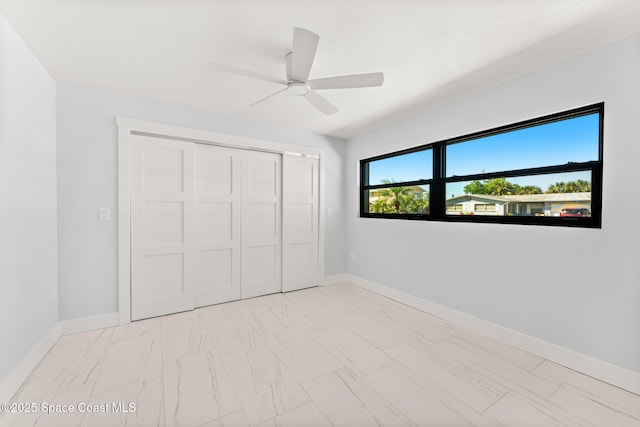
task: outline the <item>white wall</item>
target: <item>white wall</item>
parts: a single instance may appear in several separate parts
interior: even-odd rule
[[[257,123],[251,123],[227,117],[75,87],[59,85],[57,100],[58,148],[59,254],[60,320],[118,312],[117,255],[117,200],[116,183],[117,161],[116,157],[117,139],[115,117],[121,116],[219,132],[324,148],[327,154],[326,207],[332,210],[332,215],[326,218],[326,275],[345,273],[345,250],[346,242],[345,217],[342,211],[344,198],[343,191],[346,149],[344,140]],[[98,210],[101,206],[110,208],[114,219],[110,221],[98,221]]]
[[[55,106],[56,86],[54,81],[4,18],[0,15],[0,309],[0,384],[43,336],[47,334],[58,321],[57,282],[56,163],[56,117]]]
[[[640,137],[640,37],[635,37],[476,94],[349,141],[347,167],[347,209],[348,251],[355,253],[348,265],[349,273],[547,341],[640,373],[640,217],[640,187],[639,183]],[[603,220],[602,229],[583,229],[518,225],[429,222],[358,218],[358,160],[407,147],[415,146],[594,103],[605,101]]]

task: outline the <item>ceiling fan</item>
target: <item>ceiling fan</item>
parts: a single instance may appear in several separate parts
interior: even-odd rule
[[[250,105],[252,107],[280,93],[285,92],[295,96],[301,96],[324,114],[329,115],[339,111],[336,107],[316,92],[317,90],[371,87],[381,86],[384,80],[383,72],[340,76],[308,80],[319,41],[319,35],[305,29],[296,27],[293,31],[293,39],[292,50],[285,55],[286,75],[286,80],[231,66],[212,62],[211,65],[218,70],[260,80],[279,84],[286,87]]]

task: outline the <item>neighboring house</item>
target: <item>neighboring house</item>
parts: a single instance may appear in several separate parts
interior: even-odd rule
[[[447,214],[489,215],[500,216],[504,215],[527,216],[539,215],[544,216],[559,216],[562,209],[569,208],[584,208],[591,209],[591,192],[581,192],[579,193],[561,193],[543,194],[498,196],[479,194],[468,194],[454,197],[447,199]]]

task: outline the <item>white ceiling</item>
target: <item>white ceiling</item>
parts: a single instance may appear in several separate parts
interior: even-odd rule
[[[431,107],[633,34],[640,32],[640,0],[152,0],[0,0],[0,9],[58,83],[89,87],[251,120],[345,138],[361,134],[425,108]],[[284,57],[291,47],[292,31],[297,25],[320,34],[320,41],[310,78],[383,71],[386,77],[383,87],[322,91],[323,95],[341,111],[326,117],[301,98],[283,93],[251,109],[247,106],[279,89],[279,85],[215,71],[208,63],[214,61],[285,79]]]

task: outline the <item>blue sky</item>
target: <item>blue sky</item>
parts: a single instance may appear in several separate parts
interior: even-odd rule
[[[389,158],[370,163],[370,185],[380,184],[385,179],[398,182],[407,181],[413,181],[432,178],[432,150],[427,150]]]
[[[564,164],[568,162],[584,162],[598,159],[598,137],[599,117],[597,113],[584,116],[464,142],[447,146],[447,176],[463,175]],[[431,172],[432,152],[428,150],[373,162],[370,165],[370,184],[379,184],[384,178],[398,182],[432,178]],[[559,181],[568,181],[578,179],[591,179],[588,173],[581,173],[544,175],[535,177],[510,178],[509,181],[523,185],[536,185],[545,190],[549,185]],[[459,185],[452,184],[446,188],[459,193],[466,183]]]

